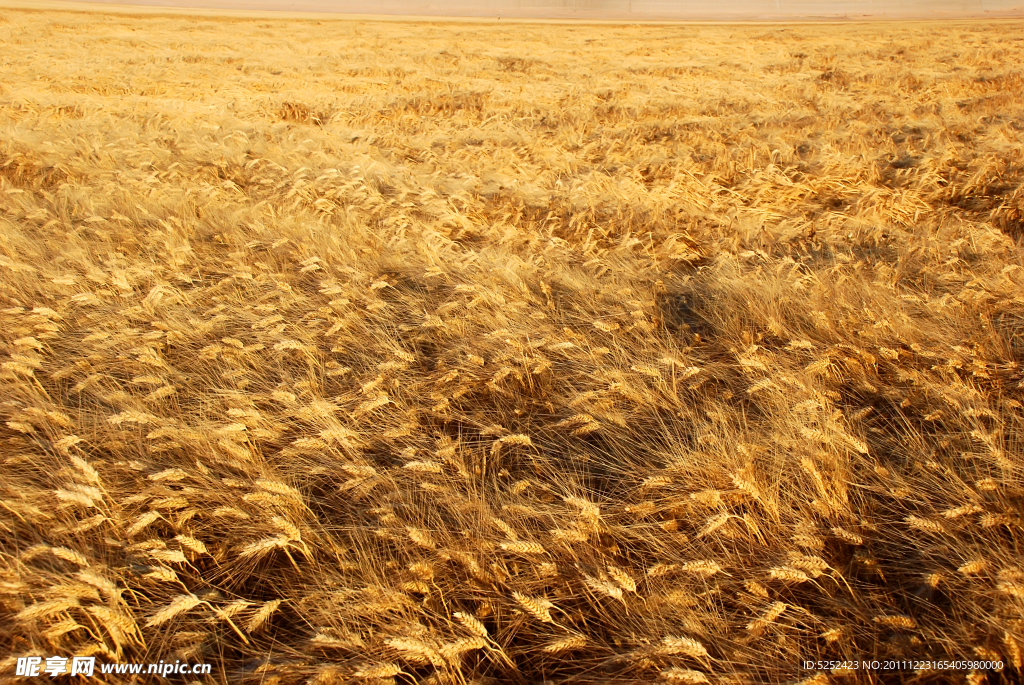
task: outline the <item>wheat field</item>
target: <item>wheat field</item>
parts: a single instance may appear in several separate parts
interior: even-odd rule
[[[4,11],[0,13],[0,678],[12,678],[16,657],[34,654],[213,663],[207,682],[256,683],[998,683],[1020,679],[1024,641],[1024,185],[1024,23],[638,26],[328,21]],[[1003,672],[805,670],[803,660],[1001,659]]]

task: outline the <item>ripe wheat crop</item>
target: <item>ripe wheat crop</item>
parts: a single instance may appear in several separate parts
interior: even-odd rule
[[[1003,674],[969,673],[972,682],[1020,678],[1024,640],[1024,222],[1024,26],[1018,23],[743,26],[624,26],[391,23],[82,14],[0,10],[0,673],[30,654],[212,663],[215,683],[726,683],[865,682],[876,676],[803,671],[804,659],[1003,659]],[[922,673],[915,682],[945,682],[950,673]]]

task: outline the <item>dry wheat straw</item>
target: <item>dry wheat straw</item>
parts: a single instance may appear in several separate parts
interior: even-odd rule
[[[961,24],[806,25],[793,32],[708,25],[686,29],[698,51],[680,63],[676,28],[488,25],[440,30],[426,23],[315,26],[311,22],[201,19],[182,33],[179,18],[79,15],[70,23],[47,12],[5,11],[0,22],[8,69],[0,93],[0,590],[15,643],[117,661],[222,655],[224,671],[284,682],[664,681],[733,683],[856,680],[857,672],[799,673],[801,659],[837,660],[881,643],[894,659],[917,659],[928,636],[1020,671],[1024,576],[1014,544],[1021,525],[1019,498],[1021,259],[1021,133],[1009,116],[1022,107],[1024,46],[1002,38],[1020,28],[1009,19]],[[586,75],[570,93],[560,81],[569,72]]]

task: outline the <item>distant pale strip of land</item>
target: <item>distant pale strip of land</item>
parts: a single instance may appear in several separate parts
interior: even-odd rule
[[[0,0],[0,8],[110,12],[138,14],[176,13],[212,16],[273,16],[277,18],[317,18],[401,20],[423,18],[434,20],[444,19],[612,22],[725,22],[926,20],[1024,18],[1024,4],[1019,0],[841,0],[834,2],[823,0],[742,0],[726,3],[716,0],[477,0],[251,0],[124,0],[107,3],[82,2],[77,0]]]

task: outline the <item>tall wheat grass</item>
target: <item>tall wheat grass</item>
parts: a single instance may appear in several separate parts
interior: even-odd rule
[[[0,10],[0,652],[0,670],[11,675],[16,657],[35,654],[214,663],[213,682],[640,683],[874,682],[878,674],[803,671],[801,661],[820,659],[1003,659],[1004,673],[956,674],[979,683],[1020,678],[1024,640],[1024,433],[1024,223],[1024,44],[1019,23],[626,27],[392,24],[110,16]],[[915,682],[948,682],[954,673],[902,673]]]

